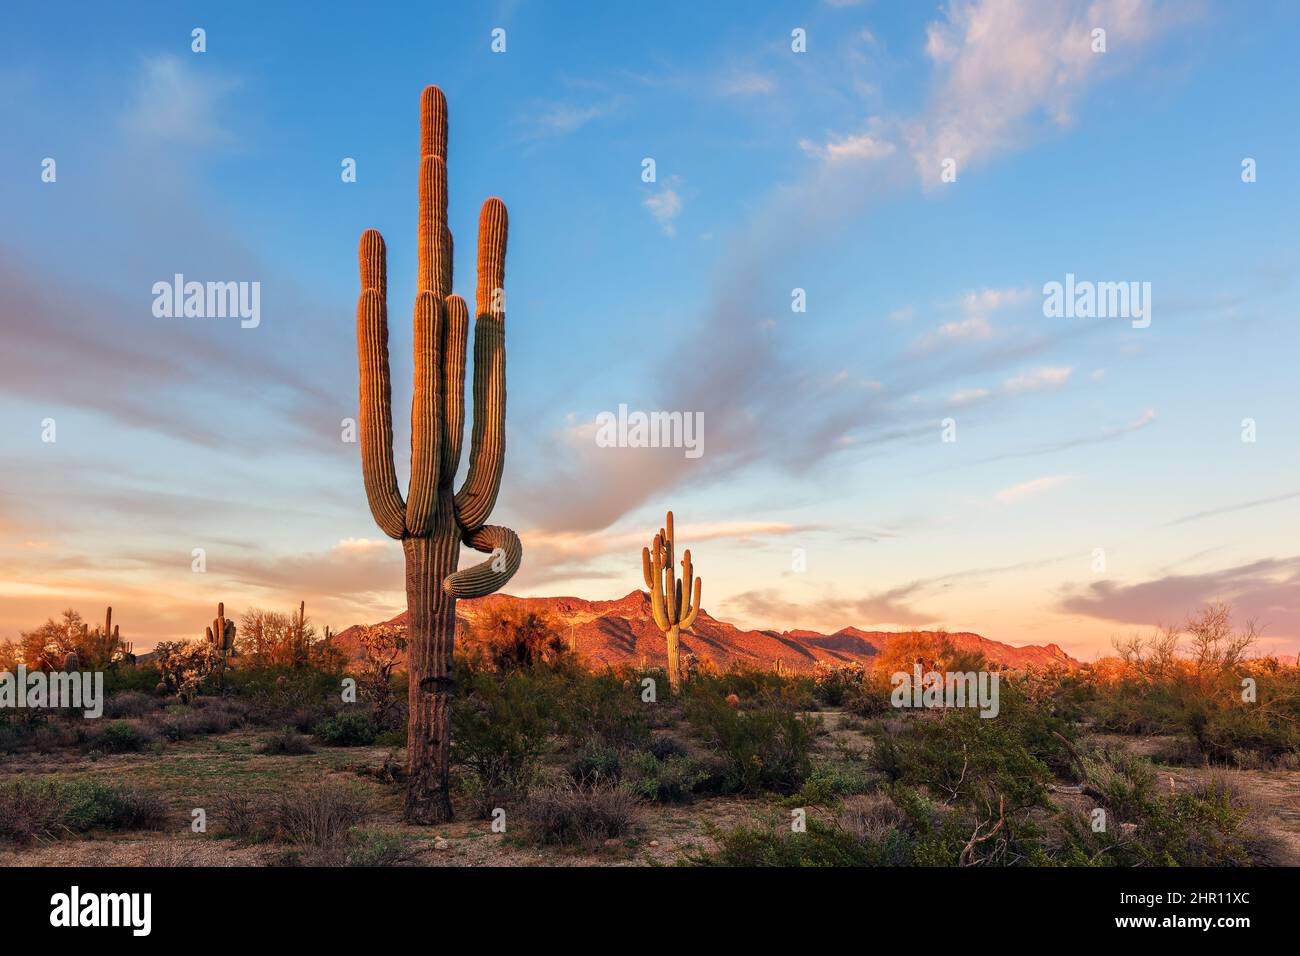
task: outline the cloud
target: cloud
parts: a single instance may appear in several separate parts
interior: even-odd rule
[[[1044,389],[1062,387],[1068,380],[1072,373],[1072,368],[1067,366],[1053,366],[1041,368],[1033,372],[1022,374],[1006,380],[1003,387],[1008,394],[1018,394],[1039,391]]]
[[[1169,527],[1204,519],[1210,517],[1262,507],[1281,502],[1300,498],[1300,490],[1283,494],[1257,499],[1237,504],[1192,513],[1165,523],[1162,527]]]
[[[776,86],[770,76],[761,73],[749,71],[730,73],[723,77],[718,84],[719,92],[726,96],[745,96],[772,93]]]
[[[896,148],[894,144],[867,134],[860,134],[830,139],[824,144],[818,144],[806,138],[799,141],[800,148],[809,155],[818,157],[829,163],[839,163],[855,161],[881,159],[892,155]]]
[[[580,104],[561,102],[549,102],[535,103],[530,107],[522,120],[525,140],[538,140],[569,135],[592,122],[612,115],[618,107],[618,100],[612,99],[604,103]]]
[[[910,146],[921,176],[929,186],[940,182],[942,160],[955,159],[958,169],[1018,147],[1042,125],[1060,127],[1070,124],[1075,106],[1087,88],[1105,74],[1119,68],[1121,61],[1174,21],[1169,9],[1143,0],[1092,0],[1086,3],[1067,0],[1038,0],[1032,3],[1003,0],[951,0],[942,19],[928,25],[925,51],[934,66],[935,81],[925,112],[907,127]],[[1091,30],[1099,25],[1107,31],[1107,53],[1093,53]]]
[[[682,209],[682,199],[677,189],[679,182],[678,177],[673,177],[661,185],[659,191],[648,196],[643,202],[643,206],[647,209],[666,235],[672,237],[676,235],[675,221]]]
[[[1008,505],[1027,497],[1034,496],[1070,481],[1075,480],[1077,476],[1067,475],[1057,475],[1038,478],[1009,487],[996,493],[994,497],[1001,504]]]
[[[936,330],[916,340],[911,349],[913,354],[927,354],[959,343],[985,341],[993,337],[993,329],[985,318],[977,316],[942,323]]]
[[[936,618],[909,606],[906,599],[913,595],[920,585],[911,584],[864,597],[852,599],[828,593],[806,603],[789,600],[773,589],[760,589],[742,592],[721,603],[755,627],[790,629],[796,628],[821,629],[832,632],[850,626],[866,629],[878,627],[917,627],[938,622]]]
[[[816,255],[847,223],[859,221],[864,208],[917,183],[913,154],[865,145],[896,141],[889,131],[944,129],[943,89],[977,73],[968,68],[967,46],[979,47],[977,61],[983,64],[1003,41],[1016,50],[1028,49],[1043,33],[1035,14],[1021,22],[989,0],[1000,29],[1024,29],[1029,34],[992,37],[964,29],[940,30],[945,56],[935,61],[934,98],[913,123],[881,122],[865,116],[850,135],[807,147],[820,161],[808,165],[803,177],[774,191],[728,239],[731,251],[683,342],[666,344],[641,407],[703,412],[709,435],[705,456],[686,461],[679,452],[651,449],[598,449],[565,433],[536,429],[535,466],[523,479],[524,489],[513,498],[535,528],[587,531],[606,527],[653,496],[665,496],[687,479],[698,490],[758,463],[802,476],[834,456],[909,441],[934,432],[928,409],[902,404],[910,397],[971,373],[1002,369],[1074,337],[1099,333],[1104,323],[1078,323],[1053,334],[999,335],[989,317],[1023,300],[1027,290],[980,290],[949,306],[959,313],[941,325],[919,351],[881,358],[890,376],[862,368],[859,378],[882,381],[885,387],[866,394],[831,381],[842,360],[823,370],[800,353],[791,323],[773,320],[772,303],[790,296],[784,278],[801,258]],[[946,22],[962,26],[980,7],[965,3],[947,8]],[[698,348],[700,328],[725,348]],[[963,101],[996,113],[996,100],[980,103],[963,93]],[[1132,39],[1123,29],[1128,17],[1118,20],[1112,39]],[[1116,433],[1078,438],[1077,444],[1110,440]],[[1059,78],[1066,88],[1083,79],[1069,72]],[[1008,455],[1044,454],[1050,447]],[[1078,91],[1065,89],[1072,102]]]
[[[1268,637],[1300,637],[1300,557],[1264,559],[1247,564],[1199,574],[1168,575],[1135,584],[1124,585],[1110,580],[1095,582],[1064,596],[1059,603],[1061,611],[1119,623],[1156,626],[1180,622],[1209,602],[1225,601],[1232,605],[1235,618],[1240,621],[1256,620],[1265,630]]]
[[[129,137],[146,148],[203,147],[231,146],[237,142],[237,136],[224,125],[220,116],[224,98],[239,85],[236,79],[214,71],[201,69],[191,62],[197,58],[182,59],[173,55],[144,58],[142,76],[132,101],[122,118],[122,124]]]

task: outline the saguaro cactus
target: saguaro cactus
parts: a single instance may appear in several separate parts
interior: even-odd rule
[[[681,563],[683,573],[681,579],[676,578],[674,568],[674,532],[673,515],[671,511],[667,513],[666,529],[662,528],[653,541],[653,549],[644,547],[642,552],[644,577],[651,594],[652,610],[656,624],[666,634],[670,689],[675,695],[680,689],[679,637],[681,629],[690,629],[699,613],[701,594],[701,579],[694,578],[692,590],[693,567],[689,548],[685,551]]]
[[[218,606],[217,615],[212,622],[206,629],[205,640],[214,647],[221,659],[223,665],[228,657],[236,656],[234,647],[236,626],[233,620],[226,619],[224,613],[224,602],[219,602]]]
[[[418,236],[418,281],[414,315],[415,374],[412,407],[410,484],[405,502],[399,490],[393,460],[386,302],[386,246],[377,230],[365,230],[360,241],[361,294],[357,314],[360,379],[360,433],[364,483],[372,515],[383,532],[403,542],[408,606],[409,694],[407,821],[434,824],[449,819],[450,710],[456,599],[482,597],[500,589],[516,571],[523,555],[518,536],[508,528],[485,525],[498,495],[504,461],[505,426],[504,269],[508,218],[504,204],[494,196],[483,204],[479,221],[473,389],[474,401],[469,474],[458,492],[452,489],[462,450],[468,310],[462,297],[452,294],[452,237],[447,225],[447,107],[442,90],[430,85],[422,93]],[[473,568],[457,571],[461,544],[493,556]]]

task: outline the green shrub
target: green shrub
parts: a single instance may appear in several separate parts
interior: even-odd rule
[[[622,769],[622,761],[618,750],[600,742],[592,741],[581,748],[570,763],[569,774],[578,785],[590,785],[602,780],[618,780]]]
[[[687,717],[704,739],[726,760],[726,789],[754,793],[766,790],[786,794],[799,790],[811,771],[811,752],[816,728],[820,725],[820,720],[803,718],[787,709],[738,710],[728,705],[724,698],[703,694],[693,694],[687,704]]]
[[[486,816],[501,803],[519,799],[526,794],[534,782],[539,764],[556,723],[550,712],[553,698],[529,670],[516,670],[504,675],[467,668],[459,675],[463,692],[452,699],[452,764],[466,772],[465,787],[479,816]]]
[[[712,779],[713,775],[708,768],[693,758],[683,755],[672,755],[662,759],[648,751],[635,751],[627,758],[623,781],[629,791],[646,800],[663,803],[682,803],[690,800],[698,789]]]
[[[344,711],[322,721],[315,726],[313,732],[320,742],[329,746],[366,746],[375,742],[376,730],[369,714],[359,711]]]
[[[161,828],[166,818],[166,806],[160,796],[152,792],[112,786],[98,781],[77,780],[73,781],[13,781],[0,786],[0,837],[20,842],[43,838],[55,838],[70,833],[80,833],[99,828],[124,830]]]

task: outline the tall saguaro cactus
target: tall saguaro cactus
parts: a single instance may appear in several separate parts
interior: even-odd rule
[[[673,515],[671,511],[667,513],[666,528],[662,528],[653,541],[653,548],[642,548],[644,578],[651,595],[652,610],[656,624],[666,634],[670,689],[675,695],[680,689],[679,637],[681,629],[690,629],[699,613],[701,597],[701,578],[694,578],[692,588],[693,568],[690,549],[685,550],[681,564],[683,573],[680,579],[676,578],[674,568],[674,530]]]
[[[364,482],[371,512],[382,531],[404,544],[408,609],[409,696],[407,820],[418,824],[449,820],[450,711],[456,599],[486,596],[502,587],[516,571],[523,557],[519,538],[508,528],[485,525],[498,495],[504,462],[505,427],[504,272],[508,218],[504,204],[494,196],[483,204],[479,222],[473,388],[474,403],[469,472],[459,492],[452,489],[462,450],[468,310],[462,297],[452,294],[452,237],[447,224],[447,107],[442,90],[430,85],[422,93],[418,236],[418,281],[414,315],[415,378],[412,404],[410,485],[404,502],[394,469],[386,301],[386,246],[379,232],[368,228],[360,239],[361,294],[357,314],[360,379],[360,432]],[[462,543],[493,558],[466,570],[457,570]]]

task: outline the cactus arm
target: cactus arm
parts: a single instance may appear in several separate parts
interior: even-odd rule
[[[505,454],[505,372],[503,283],[508,227],[506,208],[499,198],[492,197],[484,203],[480,217],[474,348],[474,407],[469,469],[465,482],[455,498],[456,517],[463,531],[471,533],[483,525],[493,508],[500,486]]]
[[[516,533],[511,529],[499,526],[483,526],[472,534],[465,536],[464,543],[475,550],[493,555],[497,548],[501,549],[503,562],[499,571],[492,566],[498,561],[496,557],[467,569],[455,572],[444,579],[442,587],[449,594],[457,598],[478,598],[497,592],[516,572],[522,560],[522,546]]]
[[[377,524],[388,536],[400,539],[405,535],[405,506],[398,488],[392,453],[391,384],[387,349],[386,278],[385,246],[382,236],[371,228],[363,233],[360,243],[360,261],[362,289],[357,311],[357,326],[360,384],[360,434],[362,449],[363,477],[370,509]]]
[[[415,373],[411,421],[411,468],[405,520],[406,529],[410,535],[427,535],[432,529],[436,509],[441,457],[442,415],[441,347],[443,332],[443,303],[428,289],[418,294],[415,312],[414,336]]]
[[[652,612],[656,623],[659,628],[666,631],[670,626],[665,610],[664,603],[661,538],[656,537],[653,552],[653,582],[651,587],[652,605]]]
[[[421,94],[421,159],[419,193],[419,218],[417,291],[432,291],[440,304],[451,291],[452,279],[451,242],[447,219],[447,180],[446,157],[448,134],[447,107],[445,96],[437,86],[429,86]]]
[[[648,590],[653,590],[654,582],[652,576],[650,552],[649,548],[642,548],[643,569],[643,576]]]
[[[684,629],[688,629],[692,627],[700,610],[701,592],[702,588],[701,583],[701,579],[697,577],[694,581],[693,599],[691,609],[684,619],[680,622],[680,627]]]
[[[443,414],[442,455],[440,478],[442,486],[451,486],[460,462],[463,438],[465,411],[464,406],[468,324],[468,310],[464,299],[458,295],[449,295],[446,300],[442,357],[444,369],[443,392],[444,410]]]

